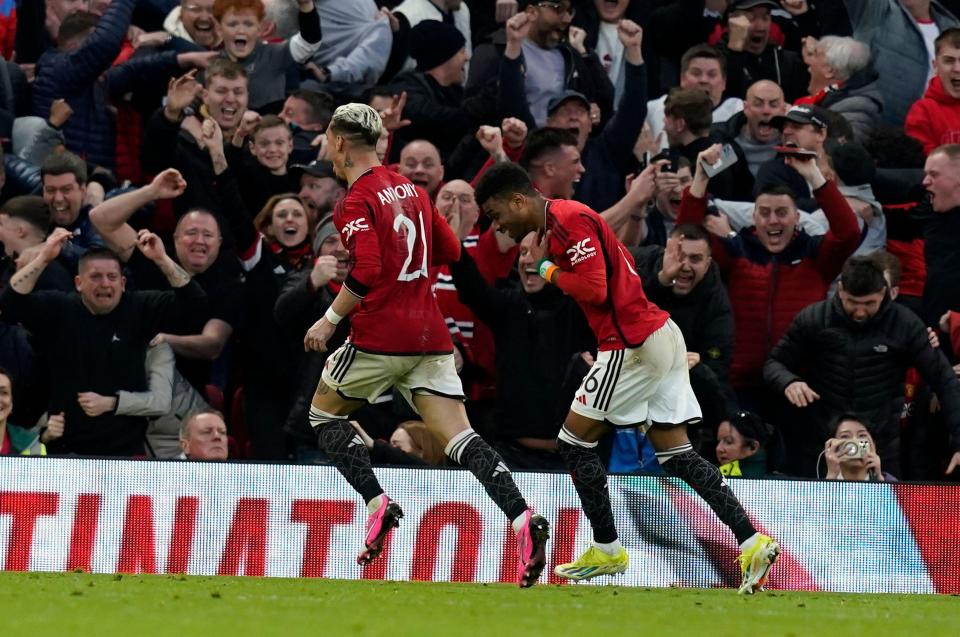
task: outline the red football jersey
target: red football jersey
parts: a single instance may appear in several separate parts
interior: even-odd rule
[[[334,222],[350,255],[351,270],[343,286],[363,300],[351,314],[350,342],[363,351],[394,355],[409,355],[452,352],[452,342],[431,287],[430,266],[447,264],[459,258],[460,244],[445,220],[436,210],[426,192],[405,178],[383,166],[376,166],[360,176],[334,210]]]
[[[599,351],[605,351],[640,346],[650,335],[665,324],[669,315],[647,299],[633,259],[604,220],[586,205],[571,200],[548,200],[546,215],[546,226],[549,233],[548,256],[561,270],[555,283],[578,302],[597,338]]]

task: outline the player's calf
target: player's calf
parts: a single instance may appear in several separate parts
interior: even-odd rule
[[[738,543],[742,544],[754,535],[756,531],[739,501],[730,489],[717,467],[707,461],[694,451],[690,442],[657,452],[657,458],[666,473],[681,479],[693,488],[717,515],[719,519],[733,531]]]

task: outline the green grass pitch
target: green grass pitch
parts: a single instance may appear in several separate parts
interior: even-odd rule
[[[0,635],[37,637],[187,635],[215,636],[276,635],[287,637],[298,635],[444,636],[476,635],[485,637],[595,635],[606,637],[709,635],[713,637],[790,636],[841,637],[906,635],[912,637],[960,635],[960,600],[955,596],[861,595],[770,591],[753,597],[740,597],[730,590],[668,589],[542,585],[525,591],[503,584],[456,584],[252,578],[16,573],[1,573],[0,584]]]

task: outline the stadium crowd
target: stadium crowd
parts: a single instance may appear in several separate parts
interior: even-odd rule
[[[880,480],[950,480],[960,471],[960,300],[960,0],[22,0],[6,1],[0,22],[0,135],[3,145],[0,239],[4,248],[0,301],[0,453],[324,462],[306,414],[328,353],[304,352],[304,333],[328,308],[352,266],[331,214],[346,191],[327,159],[323,133],[336,106],[361,100],[380,112],[385,129],[378,151],[386,164],[428,192],[465,248],[458,263],[431,270],[436,297],[453,337],[471,421],[513,469],[563,469],[556,438],[575,390],[589,370],[598,346],[576,302],[541,277],[526,248],[498,232],[474,200],[474,184],[495,163],[517,162],[546,198],[575,199],[598,211],[631,253],[648,298],[670,313],[687,341],[690,378],[705,417],[691,432],[696,449],[728,475]],[[389,393],[355,413],[354,426],[377,464],[440,465],[446,457],[402,397]],[[661,471],[641,430],[621,428],[601,442],[610,472]],[[328,349],[333,352],[350,334],[344,319]]]

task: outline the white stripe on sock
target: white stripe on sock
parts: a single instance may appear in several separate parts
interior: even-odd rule
[[[598,446],[598,442],[588,443],[569,431],[566,427],[562,427],[558,435],[558,439],[571,445],[586,448],[594,448]]]
[[[463,450],[473,437],[479,437],[472,428],[468,428],[454,436],[445,447],[444,452],[447,456],[459,463]]]

